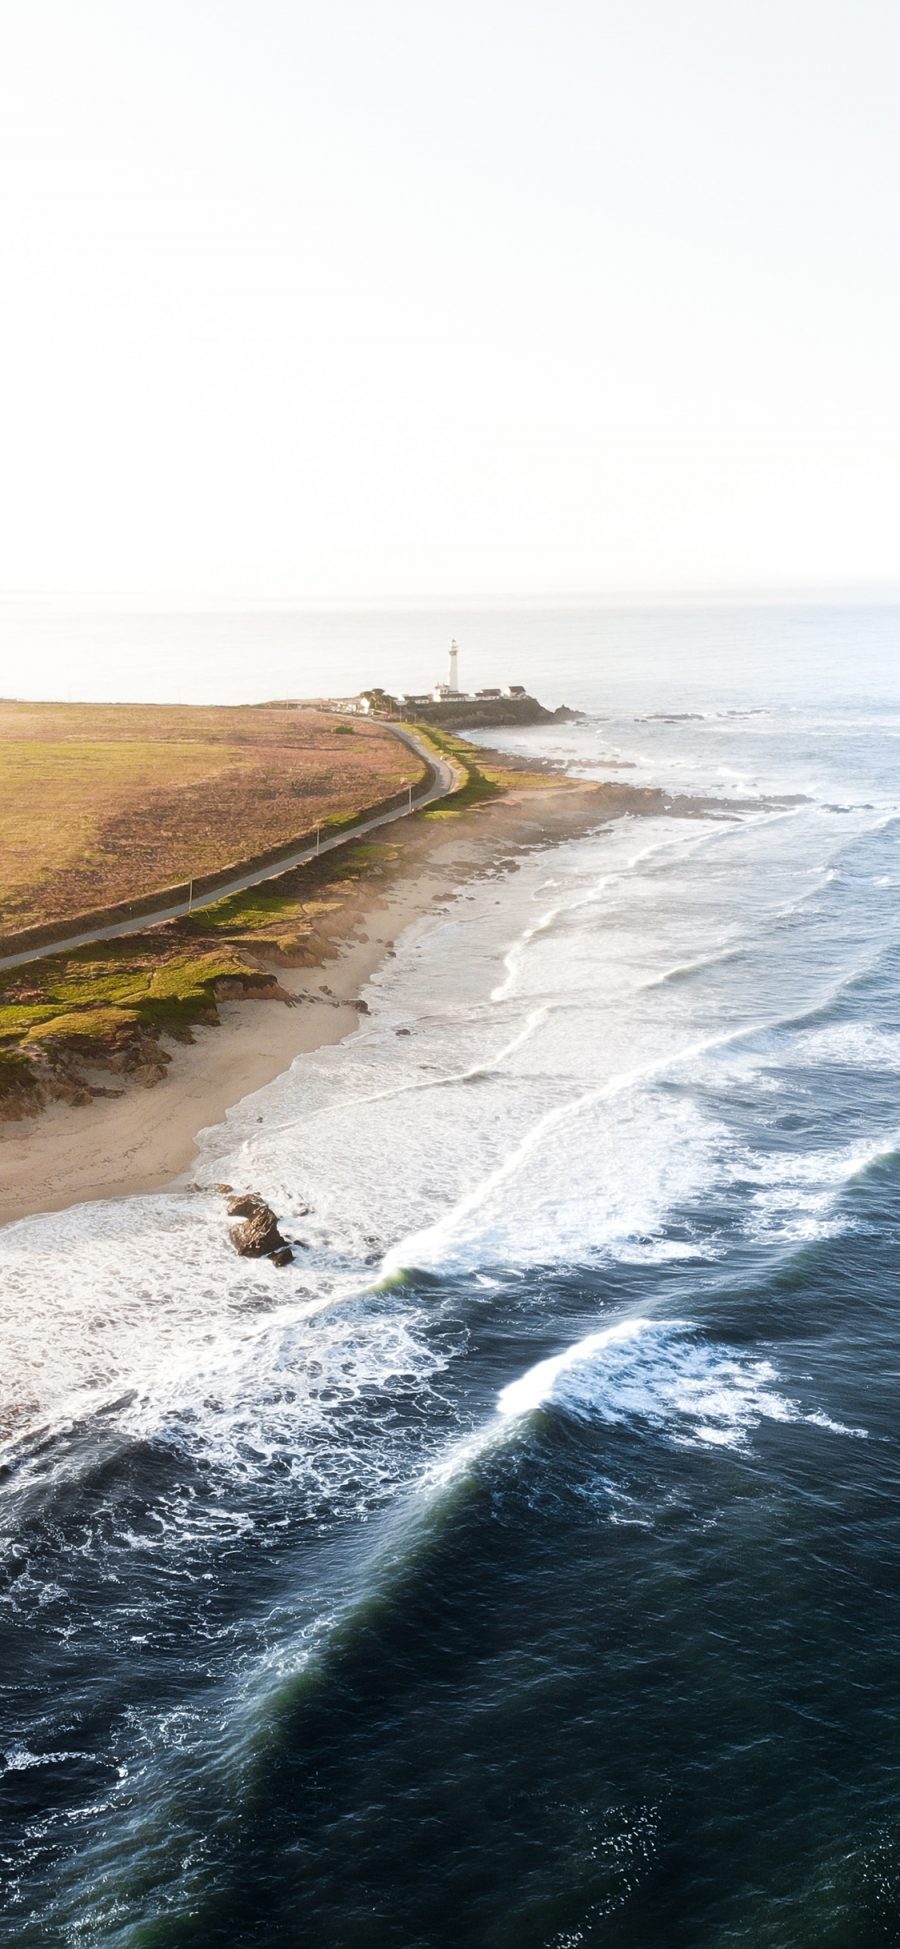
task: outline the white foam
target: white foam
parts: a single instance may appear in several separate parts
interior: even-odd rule
[[[586,890],[570,901],[562,901],[548,909],[511,944],[504,956],[505,978],[491,990],[491,1001],[504,1001],[514,993],[522,961],[530,946],[562,919],[569,920],[604,900],[611,888],[627,887],[632,898],[642,890],[637,872],[646,862],[668,854],[696,850],[704,841],[706,834],[698,836],[678,827],[666,837],[628,852],[623,860],[616,859],[612,868],[597,875]],[[623,820],[620,830],[629,831],[627,823]]]
[[[660,1225],[675,1196],[688,1196],[705,1174],[714,1151],[727,1145],[726,1133],[685,1100],[672,1101],[645,1088],[717,1049],[728,1048],[760,1032],[757,1023],[698,1040],[619,1073],[593,1088],[567,1096],[530,1124],[496,1165],[432,1224],[398,1242],[386,1253],[383,1270],[388,1277],[415,1268],[438,1270],[473,1263],[473,1248],[483,1264],[487,1232],[494,1259],[511,1254],[513,1262],[522,1262],[523,1241],[534,1235],[534,1219],[539,1221],[538,1250],[524,1256],[547,1261],[576,1247],[587,1257],[599,1240],[608,1244]],[[625,1164],[632,1209],[625,1223],[603,1224],[604,1166],[613,1174]],[[576,1230],[565,1223],[567,1177],[576,1181]],[[522,1193],[512,1205],[508,1189],[515,1178],[523,1181]],[[588,1204],[585,1170],[594,1186],[594,1210]],[[642,1149],[643,1174],[638,1173],[634,1151]],[[599,1113],[617,1103],[617,1120]],[[625,1100],[627,1131],[620,1111]]]
[[[838,1433],[862,1437],[866,1430],[845,1428],[819,1410],[810,1415],[777,1390],[778,1373],[770,1360],[739,1357],[699,1337],[697,1328],[688,1322],[635,1318],[621,1321],[587,1337],[531,1368],[501,1391],[497,1409],[503,1417],[522,1417],[552,1406],[577,1420],[599,1419],[609,1424],[659,1429],[681,1444],[742,1449],[749,1435],[763,1420],[805,1422]]]
[[[880,1137],[845,1146],[794,1153],[745,1154],[743,1168],[747,1176],[756,1181],[758,1188],[752,1193],[745,1224],[751,1235],[784,1241],[811,1242],[839,1236],[854,1227],[852,1214],[838,1211],[839,1202],[848,1187],[880,1159],[892,1156],[900,1144],[899,1132],[896,1137]]]
[[[419,1313],[407,1308],[407,1315],[357,1309],[330,1309],[317,1316],[313,1328],[274,1326],[230,1355],[219,1345],[201,1370],[191,1375],[156,1376],[152,1389],[122,1416],[126,1432],[203,1460],[229,1481],[268,1485],[279,1499],[285,1474],[290,1478],[292,1508],[362,1513],[395,1485],[415,1450],[432,1382],[446,1364],[448,1350],[426,1342]],[[390,1429],[372,1420],[367,1405],[377,1397],[391,1400]],[[410,1427],[404,1426],[403,1403],[416,1405]],[[181,1524],[185,1513],[180,1503],[174,1513]]]
[[[25,1747],[14,1746],[7,1750],[0,1760],[0,1773],[22,1772],[44,1767],[63,1764],[73,1761],[94,1761],[97,1755],[78,1749],[53,1750],[38,1754]],[[127,1769],[120,1766],[119,1771],[123,1777]]]
[[[791,1044],[790,1059],[792,1064],[835,1065],[892,1070],[900,1069],[900,1033],[878,1028],[865,1021],[851,1021],[800,1033]]]

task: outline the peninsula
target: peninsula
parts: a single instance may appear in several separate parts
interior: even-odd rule
[[[389,722],[425,717],[434,725],[451,730],[495,728],[573,721],[580,714],[563,704],[552,711],[545,707],[520,683],[484,686],[471,691],[461,688],[459,680],[459,647],[454,638],[449,647],[447,680],[436,682],[428,691],[391,693],[378,684],[366,689],[355,697],[330,700],[330,707],[347,714]]]

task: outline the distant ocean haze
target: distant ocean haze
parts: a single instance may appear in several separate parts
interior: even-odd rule
[[[418,608],[220,609],[160,612],[72,608],[7,599],[0,607],[0,694],[28,697],[233,704],[285,697],[351,694],[374,683],[414,693],[446,679],[451,638],[459,640],[459,675],[462,688],[521,682],[552,707],[565,702],[584,709],[637,708],[650,711],[809,701],[811,684],[819,698],[845,699],[851,668],[854,698],[886,703],[895,696],[900,645],[900,604],[766,601],[636,604],[462,602]]]

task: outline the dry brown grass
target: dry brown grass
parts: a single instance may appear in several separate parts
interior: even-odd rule
[[[0,707],[0,931],[13,931],[135,898],[297,840],[321,823],[363,810],[423,776],[413,754],[380,725],[343,720],[323,712],[281,708],[34,704],[2,703]]]

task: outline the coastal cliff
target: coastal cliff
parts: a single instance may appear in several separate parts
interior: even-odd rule
[[[446,699],[428,705],[428,719],[439,726],[464,729],[524,726],[545,723],[574,721],[582,714],[564,705],[550,711],[532,696],[518,698],[483,699],[461,698],[457,701]]]

